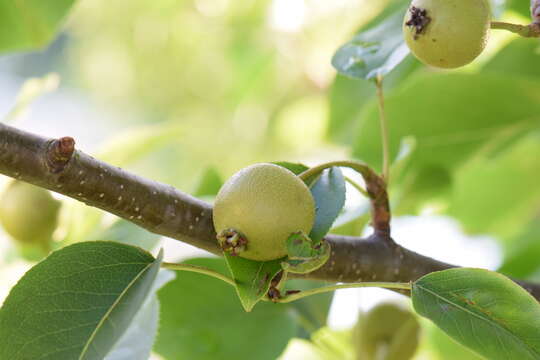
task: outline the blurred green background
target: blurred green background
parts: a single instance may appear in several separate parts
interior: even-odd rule
[[[79,148],[105,161],[211,201],[221,181],[239,169],[255,162],[288,160],[313,164],[332,159],[357,158],[379,169],[381,158],[374,84],[337,75],[330,62],[337,48],[368,24],[377,24],[384,9],[398,1],[342,0],[181,0],[80,0],[69,15],[59,36],[42,51],[8,54],[0,56],[0,109],[10,124],[46,136],[73,136]],[[522,39],[507,32],[493,32],[487,50],[473,64],[458,70],[441,72],[424,66],[410,56],[385,79],[385,87],[393,159],[391,193],[395,217],[394,234],[397,242],[423,254],[457,264],[498,269],[507,275],[540,280],[540,110],[540,42],[535,39]],[[323,312],[308,331],[289,333],[300,337],[290,342],[283,359],[355,359],[355,351],[350,339],[356,318],[388,298],[406,301],[388,292],[354,291],[337,293],[326,325],[329,298],[315,306]],[[171,239],[162,239],[68,199],[56,196],[62,203],[58,227],[53,235],[55,248],[77,241],[100,239],[123,241],[153,249],[164,245],[168,261],[202,254]],[[38,257],[15,245],[7,234],[0,234],[0,300]],[[366,231],[367,209],[365,201],[348,188],[348,202],[332,232],[357,236]],[[425,325],[416,359],[451,359],[457,345]],[[501,19],[526,24],[528,0],[492,1],[494,14]],[[271,358],[284,352],[287,338],[276,340],[275,348],[262,358]],[[211,349],[205,356],[221,352],[218,341],[199,345]],[[198,337],[216,336],[203,326]],[[6,188],[10,180],[2,176],[0,190]],[[163,291],[175,296],[173,287]]]

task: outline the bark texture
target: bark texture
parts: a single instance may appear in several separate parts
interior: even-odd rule
[[[220,254],[212,221],[212,209],[210,205],[167,185],[143,178],[103,162],[75,149],[73,138],[47,139],[0,123],[0,173],[68,196],[128,220],[152,232],[179,240],[216,254]],[[447,269],[453,266],[405,249],[392,241],[384,224],[378,224],[378,228],[384,230],[366,238],[339,236],[330,235],[326,237],[332,248],[331,258],[323,267],[304,277],[332,282],[351,282],[370,281],[403,282],[413,281],[430,272]],[[540,285],[517,281],[536,298],[540,300]],[[388,209],[387,200],[380,198],[380,191],[376,191],[376,204],[383,209]],[[389,214],[382,210],[383,218],[390,218]]]

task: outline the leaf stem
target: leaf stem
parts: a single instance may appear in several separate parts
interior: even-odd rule
[[[502,22],[497,22],[493,21],[495,22],[491,22],[491,29],[496,29],[509,31],[517,34],[523,37],[540,37],[540,24],[536,23],[532,23],[528,25],[524,25]]]
[[[359,162],[348,160],[342,160],[338,161],[334,161],[318,165],[307,170],[297,176],[304,181],[309,180],[309,179],[318,175],[323,171],[330,168],[335,166],[340,167],[347,167],[352,169],[356,171],[362,175],[365,179],[370,178],[373,172],[366,164]]]
[[[347,167],[356,171],[362,175],[370,201],[372,210],[372,223],[374,230],[378,237],[393,245],[393,241],[390,237],[390,222],[391,216],[388,195],[386,189],[387,185],[384,179],[364,163],[350,160],[342,160],[325,163],[311,168],[298,175],[300,179],[307,183],[326,169],[336,166],[339,167]]]
[[[387,184],[389,183],[390,169],[390,163],[389,140],[388,125],[386,117],[384,102],[383,83],[383,79],[381,75],[378,75],[376,79],[377,94],[379,109],[379,114],[381,133],[382,146],[383,158],[383,178]]]
[[[235,282],[230,278],[218,272],[206,268],[193,265],[173,263],[162,262],[161,266],[162,268],[179,271],[185,271],[198,273],[210,276],[223,281],[233,286],[236,286]]]
[[[370,198],[370,197],[367,191],[360,185],[350,178],[346,176],[344,178],[346,182],[347,182],[351,185],[358,191],[363,195],[368,198]]]
[[[352,288],[375,287],[379,287],[381,288],[392,289],[411,290],[411,283],[404,283],[382,282],[363,282],[359,283],[353,283],[341,284],[329,286],[322,287],[301,291],[301,292],[289,295],[280,299],[274,301],[281,303],[286,303],[298,300],[302,298],[322,293],[334,291],[340,289]]]

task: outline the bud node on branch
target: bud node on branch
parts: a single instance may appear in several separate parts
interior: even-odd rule
[[[47,165],[52,173],[58,173],[62,171],[71,159],[75,149],[75,140],[70,137],[62,137],[62,138],[53,140],[49,143],[46,156],[46,161]]]

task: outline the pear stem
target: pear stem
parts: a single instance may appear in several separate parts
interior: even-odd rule
[[[206,268],[193,265],[162,262],[161,267],[166,269],[180,271],[185,271],[198,273],[213,277],[217,279],[221,280],[233,286],[236,286],[235,282],[230,278],[218,272]]]

